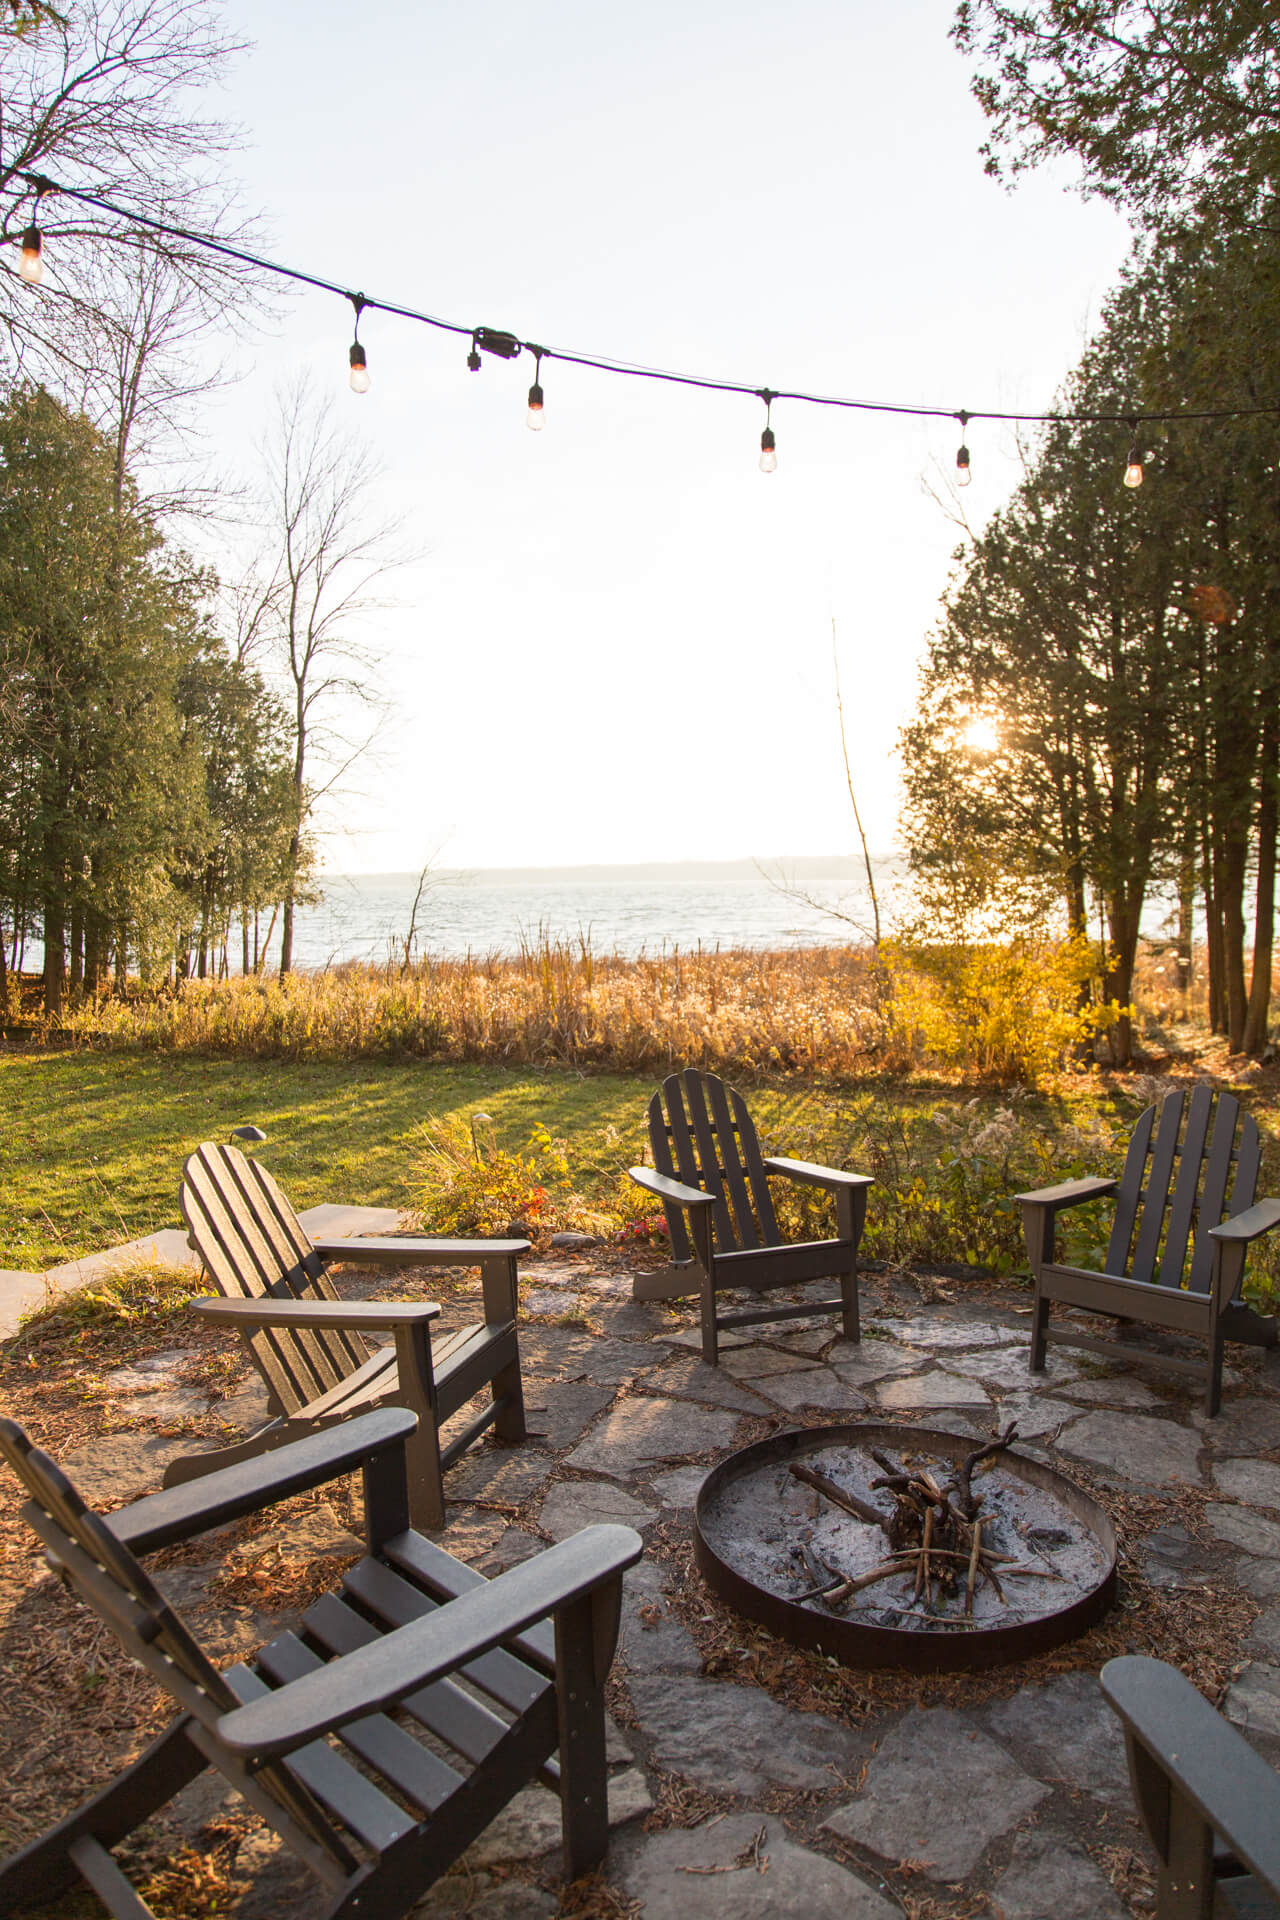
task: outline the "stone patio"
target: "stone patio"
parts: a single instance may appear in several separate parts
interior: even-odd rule
[[[1008,1920],[1100,1920],[1143,1911],[1150,1857],[1132,1815],[1121,1740],[1095,1679],[1103,1660],[1129,1647],[1195,1663],[1267,1758],[1280,1759],[1280,1360],[1232,1350],[1222,1417],[1207,1423],[1185,1384],[1155,1366],[1132,1374],[1060,1349],[1038,1381],[1029,1375],[1027,1293],[978,1283],[868,1279],[860,1347],[835,1339],[831,1320],[795,1321],[725,1345],[720,1369],[702,1365],[692,1312],[633,1302],[616,1265],[587,1254],[527,1264],[522,1351],[532,1440],[520,1448],[475,1448],[448,1476],[448,1548],[493,1573],[594,1520],[621,1521],[642,1531],[647,1556],[628,1579],[613,1690],[611,1811],[616,1828],[604,1888],[566,1908],[576,1915],[804,1916],[808,1920],[987,1914]],[[706,1467],[731,1447],[783,1427],[866,1414],[982,1435],[1016,1417],[1027,1447],[1092,1487],[1122,1529],[1122,1578],[1118,1610],[1086,1639],[1018,1669],[978,1676],[855,1675],[782,1645],[725,1612],[690,1571],[691,1508]],[[66,1460],[91,1492],[125,1500],[155,1485],[166,1459],[194,1444],[170,1432],[176,1419],[252,1425],[261,1403],[251,1379],[219,1404],[176,1380],[184,1355],[173,1352],[119,1371],[112,1384],[139,1427]],[[415,1912],[486,1920],[557,1914],[558,1809],[549,1792],[528,1790]],[[238,1910],[242,1920],[304,1920],[314,1903],[265,1835],[249,1858],[257,1882]],[[199,1566],[168,1575],[197,1627],[240,1651],[271,1623],[208,1603]],[[202,1786],[185,1796],[183,1822],[194,1843],[218,1804]],[[317,1558],[356,1550],[336,1521],[310,1543]]]

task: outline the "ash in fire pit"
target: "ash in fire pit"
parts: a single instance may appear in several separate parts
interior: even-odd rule
[[[972,1667],[1025,1656],[1079,1633],[1105,1612],[1114,1588],[1115,1538],[1106,1516],[1087,1495],[1050,1469],[1010,1451],[1013,1429],[981,1446],[938,1432],[866,1425],[783,1433],[733,1456],[707,1477],[697,1508],[698,1561],[711,1586],[740,1611],[805,1644],[819,1646],[854,1665],[900,1664],[933,1668]]]

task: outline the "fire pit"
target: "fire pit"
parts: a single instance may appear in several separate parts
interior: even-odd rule
[[[1075,1637],[1102,1617],[1114,1599],[1116,1550],[1112,1523],[1094,1500],[1053,1470],[1010,1449],[1013,1432],[986,1444],[920,1427],[856,1423],[783,1432],[734,1453],[712,1470],[700,1489],[695,1516],[696,1562],[711,1588],[735,1610],[799,1644],[816,1648],[854,1667],[904,1666],[920,1670],[971,1669],[1024,1658]]]

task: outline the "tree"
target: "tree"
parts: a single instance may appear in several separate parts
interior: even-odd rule
[[[1056,156],[1073,154],[1084,164],[1086,188],[1109,197],[1149,224],[1167,224],[1171,215],[1211,218],[1220,228],[1269,217],[1280,167],[1280,17],[1262,0],[1034,0],[960,0],[952,32],[959,48],[980,63],[972,88],[993,126],[986,151],[988,171],[1018,173]]]
[[[306,868],[309,826],[319,801],[336,790],[372,735],[348,730],[352,713],[375,702],[370,652],[360,624],[380,603],[375,586],[406,557],[396,546],[400,523],[386,520],[376,501],[378,470],[371,457],[336,428],[328,401],[317,402],[305,380],[280,396],[273,431],[263,451],[266,473],[261,510],[269,538],[241,591],[239,602],[248,635],[284,689],[289,715],[294,815],[282,916],[281,974],[292,969],[295,909]]]

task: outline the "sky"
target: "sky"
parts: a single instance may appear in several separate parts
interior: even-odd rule
[[[227,24],[253,46],[230,69],[219,110],[245,130],[235,165],[272,256],[372,295],[558,346],[721,379],[952,408],[1044,409],[1080,353],[1129,245],[1120,216],[1074,193],[1070,169],[1040,172],[1009,192],[982,170],[983,123],[943,0],[650,1],[638,10],[561,0],[528,6],[229,0]],[[917,665],[962,535],[948,502],[957,426],[776,404],[777,472],[758,471],[761,402],[545,364],[545,430],[525,429],[529,358],[466,370],[467,341],[377,313],[363,319],[371,391],[347,390],[351,309],[333,295],[288,293],[271,328],[234,343],[243,378],[207,407],[207,447],[226,472],[250,477],[275,390],[305,371],[382,470],[376,505],[411,555],[360,628],[387,710],[373,747],[322,820],[327,867],[362,872],[417,870],[430,856],[453,868],[847,853],[856,846],[834,703],[833,622],[855,790],[873,848],[893,846],[897,808],[896,733],[913,706]],[[976,528],[1017,483],[1019,450],[1008,427],[970,425],[973,483],[959,498]]]

